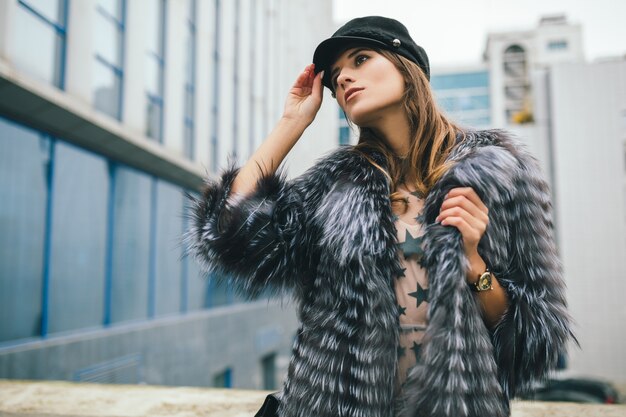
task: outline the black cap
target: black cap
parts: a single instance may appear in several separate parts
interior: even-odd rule
[[[375,46],[389,50],[405,57],[420,66],[429,81],[430,79],[430,70],[428,57],[424,49],[414,42],[405,26],[397,20],[380,16],[367,16],[350,20],[341,27],[329,38],[320,43],[314,52],[313,61],[316,73],[325,70],[322,82],[325,86],[332,90],[329,67],[340,54],[347,49],[357,46],[364,45]]]

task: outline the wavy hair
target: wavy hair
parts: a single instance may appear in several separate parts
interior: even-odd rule
[[[398,54],[382,49],[372,47],[371,49],[382,55],[394,64],[404,78],[405,88],[403,99],[403,107],[409,119],[410,137],[409,151],[406,157],[399,157],[386,142],[377,136],[373,130],[367,127],[359,128],[359,140],[354,149],[385,174],[390,181],[392,192],[390,196],[391,204],[404,203],[404,212],[408,207],[407,202],[397,190],[398,185],[408,183],[414,186],[420,199],[425,197],[436,182],[453,166],[454,162],[450,161],[446,162],[446,157],[457,142],[457,134],[461,134],[460,139],[464,141],[466,130],[449,119],[439,108],[436,102],[428,80],[423,71],[418,65]],[[386,159],[387,170],[367,156],[367,150],[380,152]],[[354,123],[345,115],[349,125],[354,129]]]

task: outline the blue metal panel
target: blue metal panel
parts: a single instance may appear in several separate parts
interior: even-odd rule
[[[234,41],[233,86],[233,108],[232,131],[233,135],[232,148],[232,155],[236,160],[238,156],[239,140],[239,133],[238,129],[239,119],[238,115],[239,111],[239,75],[240,67],[239,69],[240,43],[240,15],[241,13],[240,0],[235,0],[234,27]]]
[[[115,217],[115,205],[116,179],[116,164],[108,160],[109,182],[109,193],[107,205],[107,220],[106,243],[105,268],[105,282],[104,295],[105,299],[103,304],[104,308],[103,326],[110,326],[111,322],[112,294],[113,247]]]
[[[126,0],[121,0],[121,20],[120,24],[121,36],[122,49],[121,54],[121,63],[120,61],[121,68],[119,88],[120,88],[118,110],[118,120],[122,121],[123,112],[124,94],[124,71],[126,51],[125,42],[126,44],[126,24],[127,4]]]
[[[181,309],[181,313],[186,313],[188,310],[188,263],[192,260],[187,256],[181,258],[181,296],[180,301]],[[184,199],[183,201],[182,228],[183,232],[187,230],[188,224],[187,214],[186,212],[188,209],[185,204]]]
[[[52,215],[53,207],[52,203],[54,188],[54,174],[55,146],[56,142],[53,138],[49,138],[49,155],[46,176],[47,194],[46,199],[45,222],[44,248],[43,251],[43,275],[42,298],[41,335],[44,339],[48,335],[49,311],[50,268],[52,232]],[[42,141],[46,137],[42,134]]]
[[[256,111],[254,97],[255,88],[256,82],[255,71],[256,65],[255,58],[257,29],[256,26],[256,1],[252,1],[250,5],[250,14],[251,18],[250,25],[250,76],[249,87],[250,91],[249,98],[249,134],[248,153],[247,158],[250,158],[256,149],[255,144],[255,138],[256,128],[255,123]]]
[[[214,21],[215,32],[214,37],[213,64],[214,71],[213,78],[213,92],[212,115],[212,131],[211,140],[212,146],[210,158],[211,162],[211,171],[216,173],[218,169],[218,164],[219,144],[217,139],[219,124],[219,100],[220,56],[219,52],[220,30],[220,16],[221,9],[220,4],[220,0],[215,0]]]
[[[166,0],[161,0],[162,13],[161,14],[161,49],[161,64],[160,81],[159,79],[160,86],[159,86],[161,97],[161,113],[160,122],[159,143],[163,143],[163,132],[165,112],[164,101],[162,98],[164,95],[165,71],[166,69],[165,61],[166,53],[166,25],[167,5]]]
[[[152,179],[152,184],[150,220],[150,244],[149,267],[148,299],[148,318],[155,318],[156,282],[156,231],[158,202],[157,195],[157,178],[153,176]]]

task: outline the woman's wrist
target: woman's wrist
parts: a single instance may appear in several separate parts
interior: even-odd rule
[[[468,283],[473,284],[477,282],[480,275],[486,270],[487,266],[486,262],[482,258],[478,253],[476,253],[468,257],[469,265],[466,277]]]
[[[302,134],[306,128],[312,123],[312,120],[308,120],[304,118],[300,117],[294,117],[283,114],[279,121],[279,123],[290,127],[300,129]]]

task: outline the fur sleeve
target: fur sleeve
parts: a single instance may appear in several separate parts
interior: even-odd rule
[[[552,220],[552,206],[549,186],[543,178],[537,160],[518,143],[508,141],[506,145],[517,161],[511,198],[505,209],[510,232],[509,262],[506,268],[501,268],[503,274],[497,278],[507,290],[510,307],[491,333],[501,383],[509,399],[525,391],[538,381],[544,380],[556,366],[559,354],[565,354],[569,338],[578,343],[570,328],[571,319],[567,310],[565,291],[566,287],[562,275],[562,268],[554,240],[554,228]]]
[[[485,234],[479,245],[479,252],[507,292],[510,306],[501,319],[489,333],[493,346],[499,381],[507,398],[512,398],[548,377],[556,366],[559,354],[565,354],[568,340],[578,343],[570,328],[571,319],[568,313],[561,265],[554,239],[551,196],[549,186],[544,178],[537,160],[518,139],[505,131],[496,129],[480,134],[493,146],[478,146],[465,164],[468,168],[463,183],[475,186],[481,198],[488,208],[490,221]]]
[[[254,191],[247,195],[231,194],[231,186],[240,169],[232,160],[216,180],[208,178],[201,198],[188,197],[191,206],[190,215],[190,225],[184,236],[186,252],[198,259],[206,271],[215,273],[215,279],[231,282],[238,293],[244,297],[253,298],[263,291],[281,295],[295,288],[304,281],[303,277],[314,270],[315,237],[316,233],[311,221],[312,214],[322,198],[331,186],[334,170],[344,162],[348,155],[345,147],[340,147],[317,160],[314,165],[297,178],[288,181],[282,165],[274,174],[262,170]]]
[[[230,281],[237,292],[245,297],[253,298],[263,291],[280,293],[292,288],[299,274],[298,269],[305,245],[306,223],[303,198],[295,184],[305,179],[286,181],[284,169],[280,168],[274,173],[262,172],[253,192],[243,195],[231,193],[231,186],[240,169],[232,160],[217,180],[208,179],[201,198],[189,197],[191,223],[185,235],[187,251],[199,261],[207,272],[214,272],[215,279]]]
[[[425,258],[423,262],[429,273],[430,318],[420,362],[409,375],[407,386],[421,395],[408,399],[404,416],[438,415],[473,416],[509,416],[508,400],[521,390],[546,377],[556,364],[559,353],[564,353],[570,334],[564,291],[564,284],[553,238],[550,198],[547,185],[541,176],[537,162],[522,146],[503,132],[482,133],[460,149],[458,163],[445,174],[428,196],[421,219],[427,226],[424,243]],[[508,294],[509,307],[494,329],[489,330],[480,318],[478,301],[465,282],[467,260],[463,254],[461,233],[454,227],[442,226],[434,221],[447,192],[452,188],[469,186],[474,189],[489,210],[489,225],[477,249]]]

